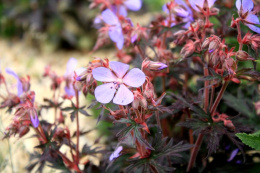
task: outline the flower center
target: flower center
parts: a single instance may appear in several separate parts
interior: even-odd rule
[[[123,79],[119,78],[118,77],[116,81],[118,84],[122,84],[123,83]]]

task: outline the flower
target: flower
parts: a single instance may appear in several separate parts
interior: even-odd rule
[[[258,18],[254,13],[253,11],[254,5],[252,1],[253,0],[237,0],[236,2],[236,6],[238,10],[238,13],[240,17],[241,18],[243,23],[248,26],[251,30],[260,34],[260,28],[254,25],[260,25],[259,19]]]
[[[118,18],[110,9],[107,9],[103,11],[102,14],[101,13],[103,19],[106,24],[110,25],[109,28],[109,33],[108,31],[109,36],[113,42],[115,42],[119,50],[120,48],[120,51],[123,47],[124,43],[124,36],[123,34],[121,25]]]
[[[64,77],[66,84],[64,88],[65,91],[67,95],[68,96],[70,97],[75,96],[75,91],[73,85],[73,73],[75,69],[77,66],[77,60],[74,58],[70,58],[68,62],[67,61],[67,66],[66,71],[64,75]]]
[[[110,156],[109,159],[110,161],[114,160],[114,159],[119,157],[120,156],[120,152],[121,152],[123,148],[124,147],[120,146],[116,149],[115,150]]]
[[[22,83],[18,75],[12,70],[9,68],[4,69],[6,70],[6,74],[7,72],[10,76],[11,75],[16,78],[17,82],[17,95],[20,96],[21,96],[21,95],[23,92],[23,88]]]
[[[191,7],[195,10],[199,12],[200,12],[200,9],[198,8],[199,6],[202,10],[204,6],[204,4],[206,0],[189,0]],[[211,8],[215,2],[217,0],[207,0],[208,8]]]
[[[176,23],[176,19],[174,18],[181,18],[183,19],[182,22],[187,23],[182,27],[187,29],[190,25],[191,22],[194,21],[192,15],[193,15],[192,11],[189,7],[184,1],[180,0],[176,0],[169,2],[163,5],[162,9],[165,13],[169,14],[169,8],[172,12],[171,19],[169,19],[169,17],[164,21],[167,26],[169,25],[169,21],[171,21],[171,27],[175,25]]]
[[[108,82],[107,83],[100,85],[95,89],[94,93],[97,100],[98,101],[104,104],[109,103],[113,98],[113,103],[120,105],[126,105],[130,103],[134,100],[134,96],[132,92],[129,90],[127,86],[134,87],[140,87],[145,81],[145,75],[140,69],[136,68],[134,68],[128,72],[127,72],[129,68],[129,65],[119,62],[110,62],[110,67],[113,71],[113,72],[109,69],[104,67],[100,67],[93,69],[92,73],[94,78],[98,81],[104,82]]]
[[[117,5],[112,5],[112,9],[115,14],[118,14],[125,17],[127,16],[127,9],[134,11],[137,11],[141,9],[142,5],[142,1],[140,0],[126,0],[122,2],[124,3],[119,5],[115,4]]]

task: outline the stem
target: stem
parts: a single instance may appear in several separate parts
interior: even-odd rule
[[[144,61],[145,57],[145,56],[142,50],[141,51],[140,45],[137,45],[138,50],[140,54]]]
[[[203,140],[204,135],[200,133],[195,144],[194,148],[193,148],[191,156],[189,162],[186,172],[187,171],[188,173],[193,166],[197,156],[199,150]]]
[[[209,81],[207,80],[205,80],[204,85],[204,111],[207,112],[207,110],[209,103],[209,86],[208,88],[209,84]],[[204,76],[208,76],[209,74],[208,68],[206,67],[204,67]]]
[[[239,43],[239,50],[242,50],[243,44],[241,41],[242,41],[241,31],[240,26],[240,22],[239,22],[235,25],[237,25],[238,34],[237,39]]]
[[[158,109],[155,113],[156,117],[157,124],[160,129],[161,130],[162,130],[161,125],[159,114],[159,113]]]
[[[217,97],[210,111],[212,117],[213,115],[214,117],[214,114],[218,105],[219,105],[220,100],[221,100],[224,93],[227,87],[229,82],[227,81],[225,81],[224,84],[223,84],[221,89],[217,96]]]
[[[191,129],[189,129],[189,140],[190,144],[193,144],[194,142],[193,134],[193,130]],[[187,116],[190,120],[191,116],[189,108],[186,108],[186,109]]]
[[[11,150],[10,139],[8,139],[8,145],[9,149],[10,161],[11,165],[12,173],[14,173],[14,169],[13,165],[12,154]]]
[[[210,110],[212,107],[212,106],[214,98],[215,90],[215,86],[212,86],[211,91],[210,105]]]
[[[77,157],[76,162],[78,165],[79,161],[79,134],[80,136],[79,129],[79,122],[78,111],[76,111],[76,118],[77,128],[76,135],[77,139],[76,146],[76,159]],[[76,106],[78,109],[79,105],[79,99],[78,92],[75,88],[76,98]]]

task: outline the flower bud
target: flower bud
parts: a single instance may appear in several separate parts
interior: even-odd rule
[[[159,71],[164,69],[168,67],[166,64],[159,62],[154,62],[150,61],[148,68],[150,71]]]
[[[75,81],[74,86],[74,88],[78,91],[80,91],[82,88],[82,83],[79,81]]]
[[[247,52],[240,50],[237,52],[236,51],[236,56],[237,60],[242,61],[251,60],[255,60],[252,58],[250,58],[249,54]]]
[[[145,97],[151,99],[155,97],[154,89],[153,85],[149,80],[145,85],[143,94],[144,94]]]
[[[231,120],[224,120],[224,126],[228,127],[230,130],[235,130],[235,127]]]
[[[27,126],[22,126],[19,130],[19,137],[21,137],[25,135],[29,132],[29,127]]]
[[[209,45],[210,41],[209,38],[206,38],[202,45],[202,49],[207,49]]]
[[[180,54],[184,57],[182,58],[185,58],[193,54],[195,50],[195,45],[193,41],[189,40],[181,50]]]
[[[209,44],[209,49],[208,47],[209,53],[211,53],[217,49],[219,48],[220,42],[218,39],[213,39]]]

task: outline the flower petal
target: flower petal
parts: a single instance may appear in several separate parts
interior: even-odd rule
[[[34,114],[34,117],[33,116],[32,114],[30,114],[31,122],[34,127],[34,128],[37,128],[39,126],[39,120],[37,114]],[[34,118],[35,117],[35,118]]]
[[[122,83],[119,87],[119,88],[113,100],[113,103],[120,105],[126,105],[132,102],[133,102],[134,98],[134,96],[132,92],[123,84]]]
[[[234,150],[233,150],[228,160],[227,159],[228,162],[232,161],[237,154],[239,150],[238,148]]]
[[[75,96],[75,91],[73,87],[72,83],[68,86],[70,87],[66,86],[65,85],[64,89],[67,95],[70,96]]]
[[[105,82],[111,82],[116,81],[116,76],[107,68],[103,67],[99,67],[94,69],[93,68],[92,72],[94,79],[98,81]]]
[[[241,5],[241,0],[237,0],[236,3],[236,7],[238,11],[240,11]]]
[[[242,7],[243,11],[242,11],[244,15],[247,11],[249,12],[253,10],[254,5],[252,1],[253,0],[242,0]]]
[[[127,0],[123,3],[127,6],[127,8],[133,11],[137,11],[141,9],[142,5],[142,1],[140,0]]]
[[[199,8],[197,6],[201,7],[202,8],[203,8],[204,2],[204,0],[189,0],[191,7],[195,10],[199,12],[200,12]]]
[[[73,75],[73,72],[77,66],[77,60],[74,58],[70,58],[68,62],[67,61],[67,66],[65,74],[65,76],[68,76]]]
[[[20,96],[23,92],[23,87],[19,77],[12,69],[8,68],[4,69],[6,70],[6,74],[7,72],[10,76],[11,75],[16,78],[17,82],[17,95]]]
[[[111,69],[116,73],[117,77],[123,79],[121,78],[125,75],[129,68],[129,65],[128,64],[120,63],[122,62],[111,61],[110,64]]]
[[[120,7],[119,5],[119,15],[126,17],[127,15],[127,10],[125,6],[121,5]]]
[[[106,23],[110,25],[115,25],[119,23],[119,21],[117,17],[110,9],[105,9],[107,10],[104,10],[101,14],[104,21]]]
[[[259,24],[260,24],[259,19],[256,15],[250,14],[248,14],[246,18],[244,19],[250,23]]]
[[[119,24],[116,26],[110,27],[109,30],[109,37],[110,37],[112,41],[116,43],[119,50],[120,48],[120,51],[123,47],[124,41],[124,37],[122,31],[121,25]]]
[[[145,75],[141,70],[137,68],[134,68],[128,72],[123,79],[123,82],[128,85],[132,87],[138,87],[142,85],[145,81]]]
[[[109,159],[110,161],[114,160],[114,159],[119,157],[121,150],[122,152],[123,147],[122,146],[118,146],[120,147],[116,148],[114,152],[110,155]]]
[[[254,25],[250,24],[246,24],[251,30],[255,32],[260,34],[260,28]]]
[[[114,96],[115,92],[116,92],[115,85],[112,83],[107,83],[105,84],[100,85],[95,89],[94,93],[96,100],[101,103],[105,104],[110,102]]]
[[[216,0],[207,0],[208,4],[208,7],[211,8],[214,4]]]

